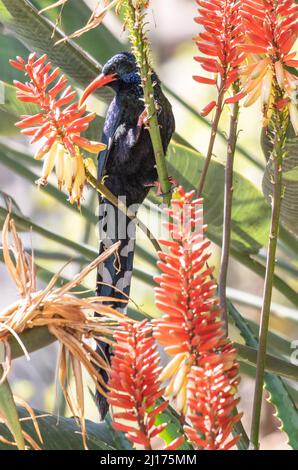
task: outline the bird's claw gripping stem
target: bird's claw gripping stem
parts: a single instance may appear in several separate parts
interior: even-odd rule
[[[148,116],[148,113],[146,109],[144,109],[144,110],[139,117],[137,125],[138,128],[142,128],[143,126],[147,127],[149,124],[151,117],[152,116]]]
[[[166,193],[162,193],[161,188],[161,183],[158,181],[157,181],[153,183],[145,184],[145,187],[151,187],[149,188],[156,187],[157,189],[156,195],[159,197],[163,197],[173,193],[173,191],[178,185],[178,183],[176,179],[170,176],[169,179],[170,184],[171,182],[171,187],[170,191]]]

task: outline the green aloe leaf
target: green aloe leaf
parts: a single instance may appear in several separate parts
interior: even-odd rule
[[[266,244],[268,235],[270,218],[270,210],[266,203],[262,194],[255,186],[239,173],[235,172],[234,181],[231,248],[239,252],[249,254],[257,253],[261,247]],[[223,215],[224,173],[224,166],[213,160],[210,165],[205,186],[204,197],[204,221],[208,226],[208,238],[221,246]],[[177,144],[171,144],[168,153],[168,159],[169,173],[173,176],[188,190],[196,188],[198,179],[204,163],[204,157],[199,153],[184,146]]]
[[[6,217],[7,213],[8,210],[11,209],[11,211],[18,215],[22,216],[23,215],[18,205],[12,197],[8,194],[2,191],[0,191],[0,208],[3,208],[4,210],[5,211],[0,214],[0,224],[2,225]]]
[[[0,430],[2,426],[5,430],[7,439],[11,440],[11,434],[16,442],[18,450],[25,450],[25,444],[22,432],[22,428],[20,423],[19,416],[13,396],[10,386],[7,380],[3,380],[5,381],[0,385],[0,417],[4,422],[5,424],[0,425]],[[3,374],[3,368],[0,364],[0,378]],[[1,443],[0,448],[1,450]]]
[[[294,450],[298,450],[298,411],[293,400],[288,391],[284,383],[279,377],[267,372],[265,375],[265,387],[269,394],[269,398],[268,400],[275,408],[277,417],[281,423],[281,428],[287,435],[289,444]],[[254,348],[258,348],[258,341],[254,335],[249,325],[246,321],[231,303],[229,303],[229,314],[236,327],[238,328],[247,345]]]
[[[266,354],[266,369],[267,371],[284,377],[293,380],[298,381],[298,367],[285,360],[279,358],[271,354]],[[235,343],[235,347],[237,348],[239,356],[242,360],[246,361],[251,364],[256,365],[257,361],[257,349],[253,347],[246,346],[241,344]]]
[[[28,56],[29,53],[27,48],[16,38],[10,35],[6,35],[2,32],[0,32],[0,62],[1,70],[0,79],[4,82],[11,83],[15,80],[23,80],[24,76],[23,72],[16,69],[10,66],[9,61],[10,59],[14,59],[17,55],[24,57]]]
[[[56,337],[53,336],[49,331],[47,327],[36,327],[33,329],[29,329],[20,334],[20,338],[26,349],[29,354],[34,352],[51,344],[56,341]],[[19,343],[14,337],[10,336],[8,341],[9,341],[11,349],[11,354],[13,359],[16,359],[20,357],[24,356],[24,352]]]
[[[33,115],[38,113],[40,109],[39,107],[33,104],[21,102],[16,97],[16,88],[5,81],[1,82],[4,92],[4,103],[0,105],[0,109],[2,113],[7,113],[11,122],[12,122],[10,131],[16,133],[20,136],[20,129],[15,128],[14,124],[20,120],[20,115],[27,115],[31,114]],[[24,74],[22,78],[24,82]],[[1,125],[2,128],[2,122]]]
[[[56,233],[40,225],[33,222],[29,219],[23,216],[17,214],[11,211],[12,216],[16,224],[18,230],[26,230],[30,231],[32,229],[36,233],[63,246],[75,251],[76,252],[90,260],[94,259],[98,256],[98,252],[94,249],[84,244],[80,244],[75,242]],[[9,212],[7,208],[0,206],[0,217],[5,218]]]
[[[46,417],[44,412],[37,410],[33,410],[37,418],[41,435],[43,439],[43,444],[39,444],[43,450],[83,450],[82,439],[80,428],[74,418],[65,418],[47,414]],[[115,440],[112,432],[109,426],[103,422],[99,424],[86,420],[87,442],[89,450],[104,451],[112,451],[117,449]],[[40,443],[31,419],[25,419],[22,424],[24,431],[30,435],[35,440]],[[5,425],[0,424],[0,434],[9,440],[10,437]],[[0,450],[13,450],[12,446],[0,442]],[[28,414],[22,407],[18,411],[21,418],[28,418]]]

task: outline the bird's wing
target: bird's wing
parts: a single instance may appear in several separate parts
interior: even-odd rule
[[[112,103],[110,108],[108,112],[102,137],[101,142],[107,145],[107,148],[103,151],[99,153],[98,158],[98,176],[99,182],[104,175],[106,164],[113,144],[116,131],[120,123],[121,119],[122,113],[117,110],[113,109],[114,104]]]

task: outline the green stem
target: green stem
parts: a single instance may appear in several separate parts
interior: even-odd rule
[[[228,323],[227,300],[226,290],[227,286],[227,278],[230,254],[231,232],[232,213],[233,193],[233,173],[234,161],[237,139],[237,135],[239,111],[239,103],[237,102],[232,105],[232,112],[230,120],[230,127],[229,136],[227,144],[227,158],[225,172],[224,206],[223,229],[223,236],[221,258],[221,264],[218,290],[219,288],[220,305],[222,310],[222,314],[225,325],[226,334],[228,335]],[[239,87],[235,83],[234,88],[234,95],[239,91]]]
[[[165,156],[158,121],[157,108],[154,97],[154,86],[152,82],[152,71],[149,58],[150,54],[147,35],[144,29],[145,25],[144,20],[144,13],[142,7],[134,7],[131,0],[126,0],[124,3],[126,21],[130,34],[130,41],[140,70],[141,80],[144,96],[144,101],[149,123],[149,131],[155,156],[156,163],[156,167],[163,197],[165,203],[169,206],[171,199],[171,185],[169,180]]]
[[[282,163],[285,150],[285,139],[288,120],[285,116],[285,112],[276,109],[273,114],[273,129],[275,136],[272,154],[271,156],[273,163],[274,171],[273,169],[272,209],[271,224],[267,254],[267,259],[263,298],[263,304],[261,314],[259,338],[259,347],[257,360],[257,364],[255,388],[252,417],[251,438],[251,443],[255,449],[259,449],[259,438],[264,379],[266,357],[267,341],[274,276],[277,244],[280,216],[282,196]],[[277,90],[276,98],[279,95]]]
[[[213,153],[214,146],[217,134],[220,118],[223,110],[223,106],[225,91],[224,85],[222,85],[219,91],[218,99],[214,119],[211,128],[211,133],[206,157],[203,169],[200,178],[198,188],[198,197],[201,197],[204,187],[210,163]]]

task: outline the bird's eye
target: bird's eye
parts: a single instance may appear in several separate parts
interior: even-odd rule
[[[116,72],[116,70],[115,66],[111,66],[110,69],[110,73],[112,74]]]

